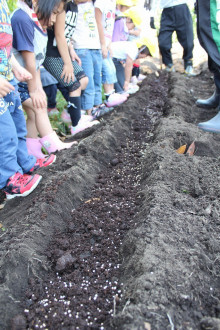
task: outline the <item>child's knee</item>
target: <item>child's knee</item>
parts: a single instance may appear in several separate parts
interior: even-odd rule
[[[89,81],[88,77],[83,77],[80,81],[81,89],[84,90],[85,90],[87,86]]]

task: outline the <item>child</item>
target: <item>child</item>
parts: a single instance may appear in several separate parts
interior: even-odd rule
[[[105,2],[102,0],[96,0],[95,5],[95,14],[99,35],[101,46],[103,60],[102,58],[102,81],[106,99],[105,103],[109,107],[113,107],[123,103],[127,100],[127,96],[115,93],[114,85],[117,81],[116,72],[114,64],[110,55],[111,51],[111,44],[113,29],[114,28],[115,16],[116,0],[105,0]]]
[[[130,41],[136,40],[140,38],[141,32],[141,26],[143,22],[143,8],[139,7],[132,7],[130,8],[124,12],[124,16],[126,16],[126,23],[128,30],[129,35],[127,40]],[[131,81],[133,84],[137,84],[137,83],[142,81],[146,76],[140,74],[140,59],[137,59],[133,64],[132,74]]]
[[[124,91],[122,90],[129,92],[129,85],[131,77],[133,62],[138,58],[143,58],[149,55],[150,57],[154,53],[156,48],[154,44],[152,44],[144,37],[143,40],[131,41],[125,41],[113,42],[112,45],[113,60],[116,67],[117,81],[119,81],[115,84],[115,88],[117,92]]]
[[[112,42],[121,41],[126,41],[128,38],[129,34],[128,29],[126,23],[126,19],[124,15],[124,12],[134,5],[133,4],[131,0],[117,0],[116,3],[117,4],[116,11],[116,18],[114,26],[112,38]]]
[[[82,94],[82,110],[86,111],[90,115],[98,118],[113,109],[109,108],[102,104],[102,86],[101,81],[102,59],[102,55],[100,47],[100,43],[95,16],[93,1],[89,0],[85,3],[78,4],[78,16],[76,28],[72,38],[74,43],[74,48],[77,54],[81,60],[83,69],[89,79],[88,85]]]
[[[57,87],[58,81],[42,66],[41,65],[40,70],[41,80],[44,91],[47,97],[47,106],[48,116],[51,117],[55,115],[58,115],[59,113],[58,109],[56,107],[56,103]]]
[[[47,34],[45,30],[46,26],[51,26],[55,23],[57,14],[63,11],[64,0],[50,0],[46,1],[42,0],[35,1],[27,0],[23,1],[19,0],[17,8],[12,15],[13,43],[13,50],[16,57],[20,64],[26,67],[32,74],[32,79],[27,83],[19,83],[19,91],[23,107],[27,114],[27,144],[29,152],[37,157],[43,156],[41,150],[42,146],[50,153],[59,150],[71,147],[73,143],[63,143],[53,130],[48,117],[47,110],[47,102],[40,78],[40,67],[44,60],[45,56],[47,41]],[[43,17],[43,12],[47,13]],[[40,22],[37,18],[40,17]],[[41,138],[38,138],[38,133]]]
[[[88,83],[88,79],[80,65],[81,63],[72,46],[70,40],[74,31],[76,23],[78,10],[77,4],[86,1],[84,0],[77,0],[68,2],[64,11],[58,15],[54,28],[48,30],[48,41],[46,57],[44,63],[45,68],[69,91],[67,110],[70,116],[72,125],[71,128],[71,134],[73,135],[97,123],[96,121],[92,123],[86,120],[81,119],[81,90],[85,89]],[[61,117],[66,121],[68,120],[66,113],[64,112]]]
[[[19,95],[17,91],[17,86],[12,70],[18,80],[29,80],[32,78],[31,74],[21,67],[11,54],[12,46],[12,31],[8,7],[5,0],[1,0],[0,15],[0,63],[1,61],[0,70],[0,188],[4,190],[7,199],[11,199],[15,197],[27,196],[36,188],[42,178],[40,175],[36,175],[23,174],[32,172],[37,168],[50,165],[55,161],[56,157],[52,155],[45,159],[36,160],[36,158],[28,154],[26,143],[26,124]]]

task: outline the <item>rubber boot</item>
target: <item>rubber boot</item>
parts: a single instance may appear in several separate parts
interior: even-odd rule
[[[215,89],[215,91],[211,97],[207,99],[203,100],[204,99],[199,99],[196,101],[196,105],[199,107],[210,109],[215,108],[220,104],[220,95]]]
[[[34,156],[38,159],[40,159],[45,158],[45,154],[43,154],[41,148],[42,150],[42,145],[39,138],[36,139],[32,138],[26,138],[26,143],[28,151],[29,154]]]
[[[53,131],[53,132],[46,136],[40,139],[40,142],[42,145],[47,151],[50,154],[56,151],[57,151],[70,148],[73,144],[76,144],[76,142],[65,143],[60,140],[55,131]]]
[[[220,110],[217,115],[208,121],[206,122],[200,123],[199,122],[198,127],[201,129],[208,132],[219,133],[220,133]]]

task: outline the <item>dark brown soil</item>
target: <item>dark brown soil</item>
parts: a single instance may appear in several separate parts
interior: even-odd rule
[[[1,235],[0,288],[1,329],[151,329],[220,329],[220,284],[219,280],[220,262],[220,217],[220,178],[219,174],[220,136],[200,131],[195,124],[215,116],[216,110],[203,111],[195,106],[195,100],[199,97],[209,97],[214,90],[212,75],[204,69],[199,76],[190,79],[179,73],[168,74],[163,72],[149,74],[142,84],[140,91],[111,114],[101,120],[100,125],[78,135],[79,144],[69,150],[58,153],[57,162],[49,168],[41,170],[44,179],[39,187],[28,197],[7,202],[0,214],[3,230]],[[194,155],[178,154],[175,150],[184,144],[190,145],[194,140],[196,148]]]

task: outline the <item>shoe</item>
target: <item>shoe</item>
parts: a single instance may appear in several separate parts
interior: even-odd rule
[[[211,97],[207,99],[199,99],[196,101],[196,105],[199,107],[206,108],[208,109],[215,108],[220,105],[220,94],[218,94],[216,90],[215,91]]]
[[[219,133],[220,133],[220,110],[217,115],[208,121],[206,122],[200,123],[199,122],[198,127],[201,129],[208,132]]]
[[[132,76],[131,79],[131,84],[132,84],[136,85],[138,82],[138,78],[136,76]]]
[[[56,107],[54,108],[50,108],[46,109],[48,110],[48,116],[50,117],[54,115],[59,115],[59,112],[57,108]]]
[[[94,107],[92,110],[92,115],[94,119],[97,118],[101,117],[105,115],[115,109],[112,107],[108,107],[104,104],[99,105],[98,107]]]
[[[184,72],[187,76],[191,77],[196,76],[196,73],[195,73],[193,68],[192,65],[188,65],[185,70]]]
[[[26,138],[26,142],[27,148],[29,155],[33,155],[34,156],[38,159],[41,159],[45,157],[45,154],[43,154],[42,149],[42,145],[39,138],[36,139],[32,138]]]
[[[139,92],[139,86],[137,85],[129,84],[129,87],[127,91],[126,92],[126,93],[131,94],[133,94],[137,92],[138,90]]]
[[[140,74],[139,75],[137,78],[139,82],[144,80],[145,78],[146,80],[146,75]]]
[[[92,115],[89,115],[83,114],[82,113],[81,118],[80,120],[84,122],[90,122],[94,120],[92,119],[94,119]]]
[[[15,197],[24,197],[30,194],[37,186],[42,178],[43,177],[37,174],[34,175],[22,174],[18,172],[9,178],[6,186],[4,189],[5,194],[7,199],[11,199]]]
[[[50,154],[50,155],[46,157],[41,159],[37,159],[36,163],[35,164],[29,171],[29,173],[31,173],[36,170],[43,167],[46,167],[52,164],[56,161],[56,155],[52,154]]]
[[[61,118],[64,123],[71,123],[71,121],[72,123],[71,118],[67,110],[65,109],[64,109],[61,114]]]
[[[116,93],[114,93],[110,95],[107,101],[105,101],[105,103],[110,109],[110,107],[114,107],[119,105],[123,103],[127,100],[127,97],[124,95]]]
[[[167,72],[175,72],[175,68],[173,64],[171,63],[167,65],[165,69]]]
[[[86,122],[81,121],[81,118],[77,126],[73,127],[72,125],[71,128],[71,135],[73,136],[78,133],[84,130],[100,123],[98,120],[94,120],[91,122],[88,121]]]
[[[119,93],[117,94],[124,95],[127,99],[129,96],[129,94],[125,91],[116,92]]]
[[[56,152],[54,151],[59,151],[61,150],[70,148],[73,144],[77,144],[77,142],[75,141],[67,143],[61,141],[55,131],[54,131],[46,136],[45,136],[40,139],[40,142],[45,149],[46,149],[49,154]]]

